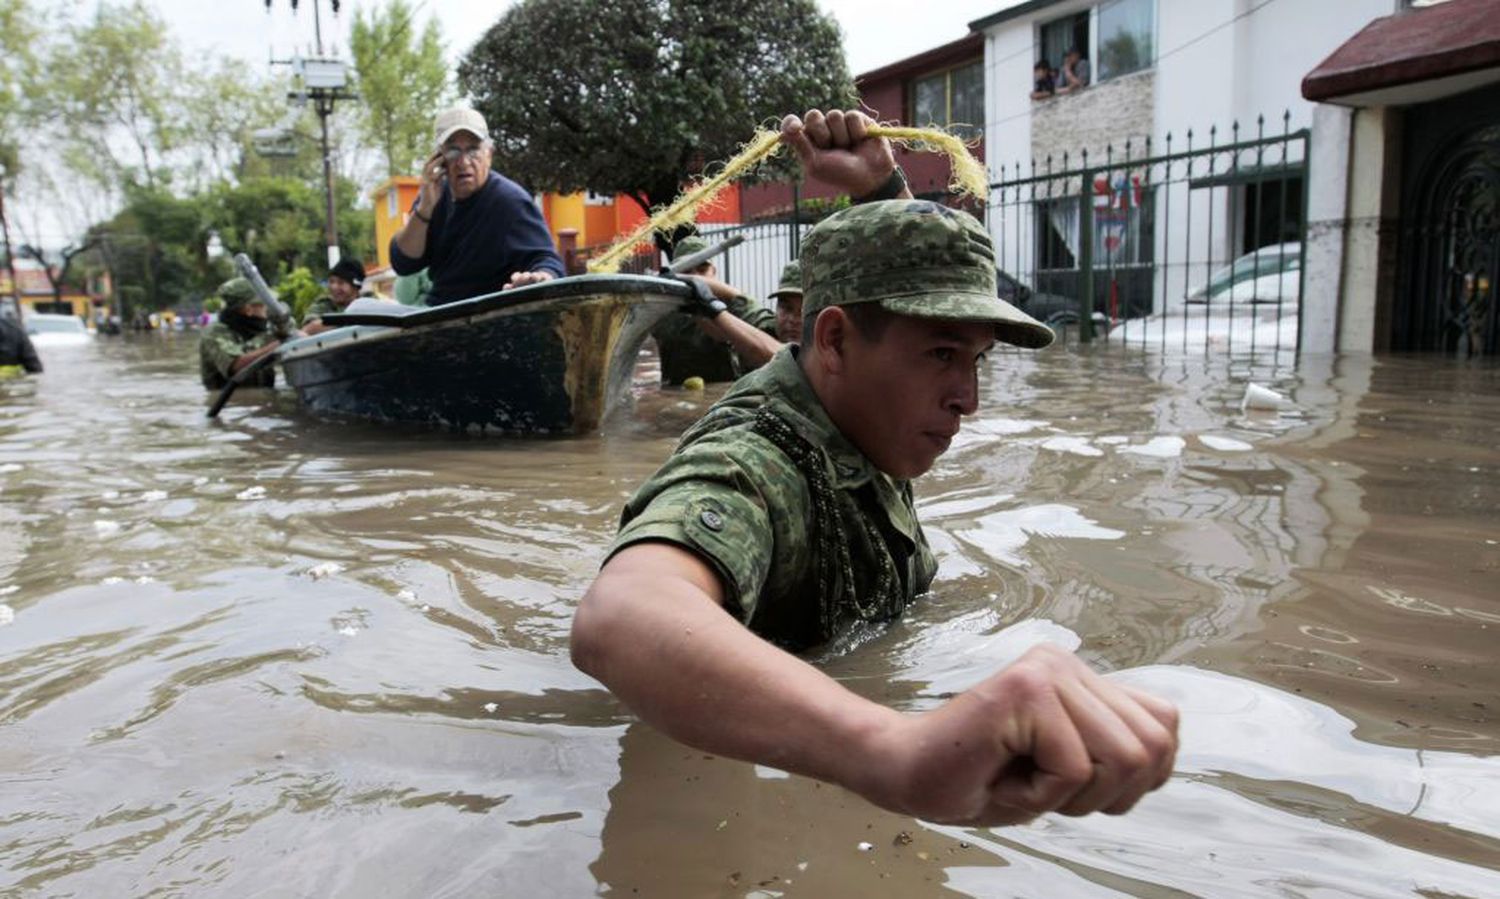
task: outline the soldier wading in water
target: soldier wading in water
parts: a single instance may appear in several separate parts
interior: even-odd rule
[[[855,694],[789,652],[824,643],[852,621],[892,619],[930,585],[937,568],[914,511],[909,480],[928,470],[978,404],[978,369],[995,341],[1040,348],[1053,340],[1050,330],[997,297],[992,242],[982,225],[963,212],[911,199],[887,141],[866,135],[870,120],[859,112],[813,112],[783,121],[783,139],[796,150],[806,174],[850,192],[859,204],[820,223],[803,243],[803,343],[780,350],[767,365],[743,378],[688,432],[666,464],[629,500],[607,561],[577,609],[572,636],[573,659],[655,727],[693,747],[838,783],[883,808],[933,821],[990,825],[1023,822],[1043,812],[1121,814],[1170,777],[1176,750],[1177,710],[1165,700],[1099,677],[1072,654],[1044,644],[931,712],[903,714]]]

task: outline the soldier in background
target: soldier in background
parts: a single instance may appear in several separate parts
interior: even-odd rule
[[[237,276],[218,287],[217,294],[224,304],[216,322],[203,331],[199,341],[200,375],[206,389],[221,390],[233,375],[262,356],[275,351],[287,335],[273,333],[267,315],[267,306],[255,293],[249,281]],[[274,365],[258,370],[244,386],[273,387],[275,382]]]
[[[777,340],[775,315],[720,279],[715,265],[711,260],[682,275],[697,279],[707,286],[713,297],[708,302],[691,304],[691,310],[667,315],[651,332],[658,346],[663,384],[677,385],[695,376],[707,383],[732,381],[765,363],[781,345]],[[674,249],[673,259],[680,259],[708,248],[710,243],[702,237],[694,235],[680,240]]]

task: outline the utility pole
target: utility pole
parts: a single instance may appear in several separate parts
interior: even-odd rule
[[[13,261],[12,247],[4,205],[4,180],[9,171],[4,165],[0,163],[0,232],[3,232],[3,240],[10,291],[10,299],[14,316],[19,322],[21,310],[19,286]]]
[[[302,90],[288,93],[290,99],[301,101],[311,98],[320,121],[322,162],[325,192],[325,234],[328,264],[330,268],[340,260],[335,212],[333,170],[328,122],[337,101],[357,99],[357,95],[347,89],[347,65],[341,60],[324,53],[318,0],[309,0],[313,8],[315,32],[315,57],[296,56],[288,60],[272,60],[273,64],[289,64],[301,81]],[[274,129],[267,129],[254,135],[258,145],[263,140],[268,146],[276,144],[277,136],[271,133]],[[341,0],[329,0],[333,13],[338,13]],[[296,11],[300,0],[291,0],[292,10]],[[266,0],[266,9],[270,11],[273,0]],[[266,155],[282,155],[273,151]]]

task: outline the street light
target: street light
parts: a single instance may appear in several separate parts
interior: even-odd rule
[[[322,158],[325,186],[326,237],[328,265],[331,269],[340,259],[335,215],[333,174],[327,122],[336,101],[357,99],[357,95],[347,89],[347,66],[342,60],[324,55],[318,6],[320,0],[311,0],[314,14],[316,53],[314,57],[295,57],[290,60],[272,61],[279,64],[290,64],[301,83],[301,91],[288,93],[289,98],[300,104],[311,98],[320,120]],[[274,129],[262,129],[251,136],[258,153],[269,156],[294,155],[289,129],[278,126]],[[338,13],[341,0],[329,0],[333,13]],[[299,0],[290,0],[293,11],[297,10]],[[266,0],[267,12],[271,10],[273,0]]]
[[[12,313],[19,320],[20,312],[19,287],[13,262],[12,248],[4,205],[4,184],[8,171],[4,163],[0,163],[0,233],[3,233],[3,240],[10,291],[10,299],[13,307]]]

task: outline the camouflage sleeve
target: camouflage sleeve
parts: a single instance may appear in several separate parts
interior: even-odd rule
[[[324,314],[339,311],[330,298],[325,296],[315,299],[306,310],[301,320],[301,327],[306,327],[310,322],[321,319]]]
[[[777,320],[775,312],[767,308],[761,304],[745,296],[738,296],[729,301],[730,312],[759,330],[774,337],[778,336]]]
[[[773,529],[765,498],[735,457],[733,442],[708,438],[675,455],[628,501],[618,534],[609,549],[609,556],[632,544],[647,541],[663,541],[682,546],[705,560],[717,572],[724,589],[727,608],[747,623],[767,580],[774,549]]]
[[[202,344],[201,353],[204,361],[227,380],[231,375],[233,362],[245,352],[242,342],[226,327],[215,326],[204,332],[201,338]]]

